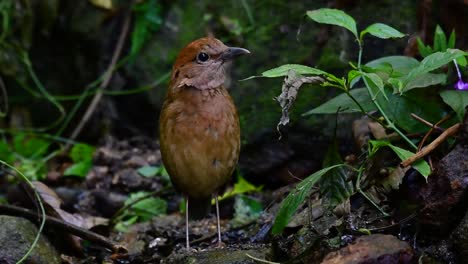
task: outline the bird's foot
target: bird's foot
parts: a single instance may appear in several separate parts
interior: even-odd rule
[[[216,247],[216,248],[221,249],[226,247],[226,244],[224,242],[220,241],[218,241]]]
[[[188,253],[197,253],[198,251],[198,250],[192,247],[187,247],[189,248],[185,247],[185,252]]]

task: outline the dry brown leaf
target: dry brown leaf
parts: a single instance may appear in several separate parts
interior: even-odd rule
[[[279,103],[282,109],[282,116],[277,126],[279,132],[279,125],[287,125],[289,122],[289,111],[297,97],[298,92],[301,86],[304,84],[320,83],[326,81],[321,77],[316,76],[310,77],[305,77],[297,73],[293,70],[289,70],[288,75],[285,77],[281,93],[276,99]]]

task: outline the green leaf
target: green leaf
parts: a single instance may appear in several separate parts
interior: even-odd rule
[[[307,11],[307,16],[316,22],[324,24],[328,24],[343,27],[347,29],[352,32],[357,40],[358,37],[355,20],[350,16],[341,10],[335,9],[322,8],[322,9],[315,10],[311,11]]]
[[[447,48],[452,49],[456,48],[455,47],[456,37],[455,32],[453,29],[452,31],[449,38],[447,46]]]
[[[369,142],[370,149],[371,148],[370,152],[372,155],[376,153],[381,147],[385,147],[386,146],[391,148],[394,152],[399,157],[401,161],[403,161],[413,156],[415,154],[412,152],[393,145],[389,142],[385,141],[371,140]],[[426,161],[421,159],[414,163],[413,163],[412,167],[415,169],[422,175],[427,179],[427,178],[431,173],[430,167]]]
[[[353,87],[357,82],[359,76],[360,78],[361,74],[359,71],[355,70],[352,70],[348,72],[347,83],[349,87]]]
[[[366,63],[366,66],[374,68],[379,68],[380,65],[389,64],[392,66],[393,71],[400,73],[404,75],[407,74],[413,69],[419,66],[420,62],[417,60],[411,57],[403,56],[386,56],[388,57],[383,57]]]
[[[133,216],[128,219],[123,221],[118,221],[120,222],[116,223],[115,228],[117,231],[124,233],[129,231],[128,230],[133,224],[137,223],[138,219],[138,216]]]
[[[137,192],[131,194],[129,198],[125,202],[126,206],[133,204],[128,211],[124,213],[123,218],[129,217],[138,216],[140,222],[150,220],[152,217],[164,214],[166,214],[167,210],[167,203],[165,200],[155,197],[150,197],[142,200],[134,204],[133,203],[137,200],[149,194],[146,192]]]
[[[327,73],[321,70],[307,66],[303,65],[295,64],[287,64],[279,67],[268,70],[262,73],[261,77],[273,78],[287,76],[289,71],[292,70],[296,71],[297,74],[304,75],[327,75]]]
[[[431,170],[429,165],[426,161],[421,159],[412,164],[412,167],[418,171],[426,180],[431,173]],[[412,152],[390,144],[389,147],[397,154],[399,158],[403,161],[413,156],[415,153]]]
[[[139,174],[145,177],[153,177],[162,172],[162,168],[158,166],[144,166],[140,168],[137,171]]]
[[[445,103],[451,107],[456,113],[459,121],[462,122],[465,114],[465,108],[468,104],[468,92],[464,91],[449,90],[445,90],[440,93],[440,95]]]
[[[399,89],[399,92],[405,92],[415,88],[419,88],[431,86],[445,83],[446,81],[447,76],[446,74],[442,74],[424,73],[425,74],[418,75],[413,78],[408,82],[404,88]]]
[[[364,30],[360,33],[360,38],[362,39],[364,35],[368,33],[374,36],[382,39],[395,38],[401,38],[405,36],[405,35],[392,27],[385,24],[380,23],[376,23],[369,26]]]
[[[80,162],[84,162],[88,161],[91,162],[93,158],[93,155],[95,151],[95,147],[86,144],[78,143],[80,144],[75,144],[72,148],[70,154],[71,159],[76,163]]]
[[[435,30],[434,37],[434,51],[444,51],[447,49],[446,36],[445,34],[439,25],[437,25]]]
[[[393,88],[394,93],[399,93],[397,92],[403,91],[403,80],[402,82],[401,78],[389,78],[387,81]]]
[[[437,52],[432,54],[428,56],[422,60],[420,65],[411,71],[409,73],[407,79],[408,81],[412,79],[416,75],[432,71],[441,67],[453,61],[453,60],[463,56],[466,56],[468,53],[457,49],[448,49],[444,52]]]
[[[239,174],[237,176],[237,181],[234,185],[234,188],[229,192],[225,192],[219,199],[219,201],[232,197],[239,194],[242,194],[250,192],[256,192],[260,191],[264,187],[262,186],[256,186],[247,181],[246,179]],[[214,204],[214,198],[211,203]]]
[[[387,101],[381,94],[377,94],[380,91],[375,87],[371,87],[374,94],[376,94],[376,99],[391,121],[404,130],[409,133],[420,133],[428,131],[426,126],[416,121],[411,116],[411,112],[430,122],[435,123],[443,117],[444,112],[439,110],[444,108],[444,105],[435,93],[431,93],[424,89],[414,89],[407,92],[402,95],[395,94],[388,88],[385,89],[388,99]]]
[[[345,93],[343,93],[329,100],[323,104],[303,114],[304,116],[314,114],[336,114],[339,109],[339,113],[351,113],[360,112],[358,105]],[[375,110],[376,108],[369,95],[367,89],[363,88],[356,88],[351,90],[350,89],[350,94],[354,97],[363,108],[367,112]]]
[[[275,220],[272,230],[272,234],[277,234],[281,232],[286,226],[289,222],[291,218],[301,204],[310,196],[312,188],[321,178],[324,175],[331,170],[339,167],[348,166],[344,164],[340,164],[322,169],[314,173],[308,177],[298,184],[296,186],[283,201],[281,205],[278,213]]]
[[[25,136],[27,135],[23,133],[19,133],[14,136],[13,140],[13,144],[15,152],[25,158],[39,158],[46,154],[47,151],[50,144],[50,142],[42,139],[29,136]]]
[[[131,40],[130,57],[135,57],[153,32],[157,31],[162,23],[161,12],[161,8],[160,4],[158,0],[147,0],[133,5],[133,9],[135,16],[134,28],[133,28],[131,36]]]
[[[88,161],[81,161],[74,164],[69,167],[64,171],[63,175],[66,176],[78,176],[83,178],[86,177],[86,176],[92,167],[92,163],[89,159]]]
[[[384,90],[384,85],[383,81],[380,77],[380,76],[374,73],[365,73],[364,76],[369,85],[374,86],[380,91],[380,95],[381,93],[387,101],[388,99],[388,98]]]
[[[467,60],[465,56],[461,56],[463,57],[459,57],[456,59],[456,63],[461,66],[464,67],[467,65]]]
[[[4,141],[0,141],[0,160],[2,160],[10,164],[14,162],[15,158],[14,153],[12,152],[10,147],[8,143]]]
[[[22,159],[21,162],[17,168],[20,171],[29,179],[32,180],[41,180],[45,178],[46,174],[46,169],[45,162],[41,159]]]
[[[426,46],[419,37],[416,39],[417,43],[419,52],[422,57],[426,57],[433,53],[433,51],[431,47],[430,46]]]

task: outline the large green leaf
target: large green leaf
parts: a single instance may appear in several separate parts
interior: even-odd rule
[[[397,91],[402,92],[406,92],[412,89],[417,88],[421,88],[440,84],[444,84],[446,82],[447,76],[446,74],[422,73],[424,74],[417,75],[408,82],[404,88],[398,89],[400,87],[395,87],[395,92]],[[402,80],[403,82],[403,78],[399,78]]]
[[[376,23],[369,26],[364,30],[360,33],[361,39],[362,39],[364,35],[368,33],[374,36],[382,39],[395,38],[401,38],[405,36],[404,34],[390,26],[380,23]]]
[[[291,218],[298,208],[300,204],[304,202],[311,193],[312,188],[320,179],[324,175],[331,170],[343,166],[348,166],[344,164],[339,164],[333,166],[322,169],[314,173],[305,179],[297,185],[283,201],[280,207],[280,209],[276,217],[272,230],[272,234],[277,234],[281,232],[286,226],[289,222]]]
[[[347,29],[352,32],[357,40],[358,37],[355,20],[350,16],[341,10],[335,9],[322,8],[322,9],[315,10],[311,11],[307,11],[307,16],[318,23],[334,25],[346,28]]]
[[[411,81],[415,76],[432,71],[452,62],[453,60],[467,55],[468,53],[457,49],[448,49],[444,52],[436,52],[424,58],[420,65],[409,72],[405,82],[405,85]]]
[[[304,75],[327,75],[327,73],[321,70],[307,66],[303,65],[295,64],[287,64],[266,71],[262,73],[261,77],[266,77],[271,78],[287,76],[290,70],[294,70],[297,74]]]
[[[443,117],[445,111],[440,111],[445,107],[436,94],[433,95],[422,89],[414,89],[402,95],[393,94],[389,89],[385,89],[385,93],[387,94],[388,100],[385,99],[381,94],[377,94],[379,91],[376,87],[371,87],[373,93],[378,95],[375,98],[392,122],[409,133],[418,133],[427,131],[427,127],[419,122],[416,122],[411,116],[411,112],[430,122],[435,123]]]
[[[338,112],[341,113],[347,113],[360,112],[360,108],[358,106],[346,93],[343,93],[329,100],[323,104],[303,114],[303,115],[320,114],[334,114]],[[368,92],[366,88],[357,88],[350,90],[350,93],[363,108],[367,112],[375,110],[376,108],[370,97]]]
[[[383,57],[366,63],[366,66],[376,68],[380,65],[388,63],[392,66],[393,70],[399,72],[403,74],[407,74],[413,69],[419,66],[420,62],[412,57],[402,56],[389,56],[387,57]]]
[[[440,95],[445,103],[451,107],[457,114],[459,121],[462,121],[465,114],[465,108],[468,104],[468,92],[464,91],[448,90],[440,92]]]

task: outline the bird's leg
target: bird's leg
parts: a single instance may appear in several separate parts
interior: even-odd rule
[[[215,193],[216,212],[217,219],[217,223],[218,239],[218,247],[223,247],[224,245],[221,239],[221,234],[220,219],[219,208],[218,195],[219,194]]]
[[[185,197],[185,213],[186,231],[186,248],[188,252],[190,250],[189,237],[189,220],[188,216],[189,198],[187,194]]]

